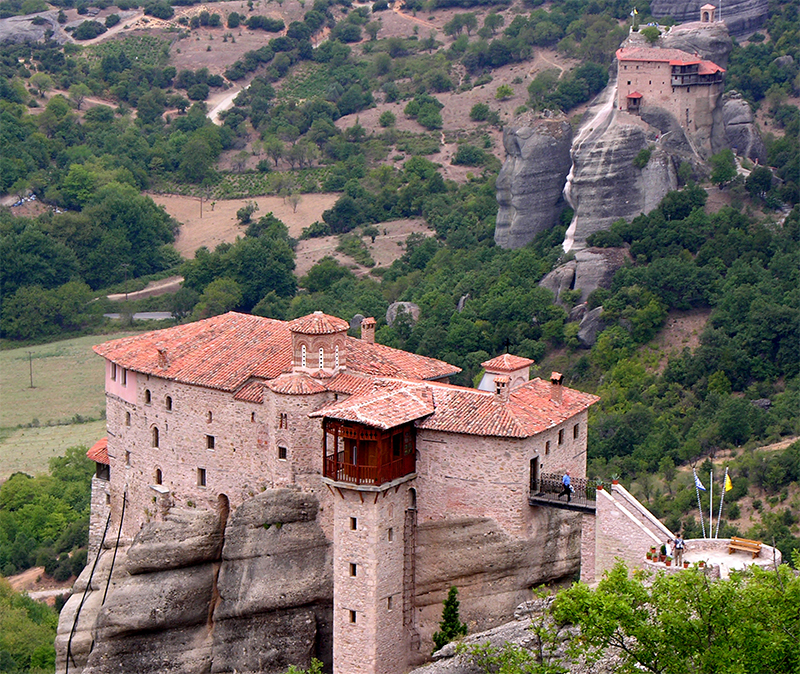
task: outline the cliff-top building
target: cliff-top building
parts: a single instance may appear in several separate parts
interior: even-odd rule
[[[694,133],[702,126],[710,126],[712,113],[723,90],[724,69],[712,62],[680,50],[651,47],[624,47],[616,51],[618,84],[617,101],[618,109],[638,115],[643,107],[660,108],[670,112],[686,131]]]
[[[588,409],[598,398],[563,386],[557,373],[548,381],[529,379],[530,360],[506,354],[483,363],[486,373],[478,390],[448,384],[448,378],[460,370],[444,362],[374,343],[375,319],[363,320],[360,340],[347,335],[349,323],[319,312],[288,322],[235,313],[105,343],[94,348],[106,360],[107,440],[91,450],[100,470],[93,483],[92,544],[96,550],[109,512],[111,531],[129,543],[146,523],[162,520],[171,507],[234,510],[264,490],[287,488],[313,495],[319,502],[319,522],[332,552],[332,575],[333,671],[339,674],[402,673],[429,648],[441,614],[441,601],[449,585],[459,586],[462,616],[474,630],[501,622],[537,583],[575,573],[580,564],[581,514],[563,509],[536,507],[529,498],[544,475],[560,475],[568,469],[577,481],[585,476]]]

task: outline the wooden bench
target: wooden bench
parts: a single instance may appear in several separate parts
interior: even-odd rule
[[[752,553],[752,557],[755,558],[759,555],[762,545],[762,543],[758,541],[746,539],[738,537],[733,537],[732,536],[728,551],[731,555],[735,550],[739,550]]]

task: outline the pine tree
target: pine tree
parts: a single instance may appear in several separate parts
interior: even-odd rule
[[[458,591],[456,587],[451,587],[449,591],[447,599],[443,602],[443,610],[442,619],[440,623],[440,631],[433,634],[433,639],[435,646],[434,652],[454,640],[467,634],[467,624],[460,622],[459,611],[459,602],[457,598]]]

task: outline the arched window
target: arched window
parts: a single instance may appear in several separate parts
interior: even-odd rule
[[[211,423],[213,419],[213,415],[212,411],[208,411],[207,416],[207,423]]]
[[[324,351],[323,347],[319,347],[318,368],[323,370],[324,366]]]
[[[159,431],[158,427],[153,427],[152,432],[152,446],[155,447],[159,447]]]
[[[130,426],[131,424],[131,416],[130,412],[126,412],[125,415],[125,422],[126,426]]]
[[[165,402],[165,406],[167,411],[172,411],[173,406],[173,402],[171,396],[166,396]]]
[[[156,469],[155,474],[155,484],[157,485],[161,485],[163,480],[162,472],[161,469]]]
[[[302,344],[301,351],[301,367],[305,368],[307,365],[307,353],[306,346]]]
[[[335,347],[335,367],[338,368],[339,366],[339,347],[338,343]]]
[[[150,404],[151,402],[151,393],[149,389],[144,391],[144,398],[145,404]]]

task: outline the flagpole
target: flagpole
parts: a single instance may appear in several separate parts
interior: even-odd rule
[[[698,505],[698,509],[701,517],[701,523],[703,538],[706,538],[704,519],[700,498],[699,479],[696,474],[694,467],[693,470],[693,474],[695,481],[695,486]]]
[[[709,516],[710,520],[709,531],[709,537],[712,537],[713,527],[713,468],[710,472],[710,477],[709,494],[710,498],[709,505]]]
[[[719,531],[721,519],[721,515],[724,501],[724,496],[727,490],[726,488],[727,484],[728,476],[728,468],[726,465],[725,477],[724,475],[723,482],[722,493],[721,493],[719,509],[718,516],[718,521],[716,531],[715,538],[718,538]]]

